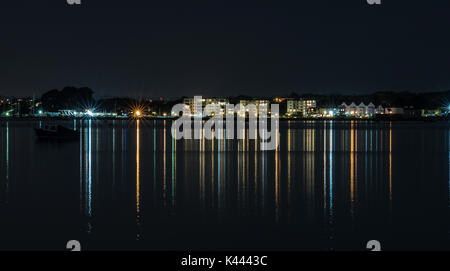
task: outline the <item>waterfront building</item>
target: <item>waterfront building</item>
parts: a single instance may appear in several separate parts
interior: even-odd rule
[[[421,116],[424,117],[432,117],[444,115],[443,114],[441,109],[422,109],[421,112]]]
[[[378,108],[371,102],[367,105],[362,102],[358,105],[357,104],[353,102],[349,105],[347,105],[344,101],[339,107],[339,114],[341,115],[357,117],[368,117],[378,113],[376,112],[384,112],[383,108],[380,105]]]
[[[339,109],[335,108],[321,108],[317,110],[317,112],[316,117],[329,118],[335,117],[339,113]]]
[[[385,112],[385,114],[394,115],[403,115],[404,113],[404,108],[396,107],[388,107],[390,108],[385,108],[384,114]]]
[[[376,106],[375,113],[376,115],[383,114],[384,114],[384,109],[380,104],[377,108]]]
[[[294,115],[307,116],[311,113],[316,109],[317,104],[315,100],[287,100],[286,111],[287,115]]]
[[[357,107],[355,103],[353,101],[352,103],[348,105],[344,102],[339,106],[339,111],[341,115],[350,116],[356,116],[357,111]]]
[[[9,102],[9,111],[8,115],[10,116],[19,117],[26,117],[34,115],[34,114],[36,110],[36,105],[40,104],[35,102],[33,98],[25,97],[27,98],[18,98],[10,99]]]
[[[196,108],[195,100],[195,96],[194,98],[185,98],[183,102],[190,110],[191,116],[195,116],[195,112],[203,112],[206,106],[210,105],[209,106],[212,110],[216,112],[220,112],[221,116],[225,114],[226,106],[229,102],[228,99],[220,98],[201,98],[201,108]]]
[[[288,100],[286,106],[286,113],[289,115],[295,115],[299,113],[300,113],[300,107],[299,102],[301,101],[295,100]]]
[[[258,116],[263,113],[267,114],[270,113],[270,108],[269,110],[270,105],[270,101],[269,100],[261,99],[256,99],[254,100],[240,100],[240,105],[245,107],[249,105],[254,105],[256,106],[256,110],[255,117]],[[248,116],[249,113],[247,108],[246,112],[244,112],[245,116]]]

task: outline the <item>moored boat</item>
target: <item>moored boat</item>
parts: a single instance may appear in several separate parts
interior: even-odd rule
[[[41,128],[35,128],[36,135],[40,138],[45,139],[78,139],[79,137],[79,131],[67,128],[61,125],[45,125]]]

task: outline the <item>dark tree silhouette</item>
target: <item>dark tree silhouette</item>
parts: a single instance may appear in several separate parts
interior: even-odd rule
[[[84,109],[95,104],[95,101],[93,97],[94,92],[89,88],[85,88],[66,87],[61,91],[55,89],[47,92],[42,95],[42,103],[44,110],[51,112],[57,112],[58,110],[71,109]]]

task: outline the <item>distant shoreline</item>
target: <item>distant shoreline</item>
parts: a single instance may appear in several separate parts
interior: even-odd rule
[[[408,118],[400,116],[388,116],[384,115],[371,118],[338,117],[330,118],[279,118],[279,120],[283,122],[288,121],[376,121],[419,121],[428,122],[445,121],[449,121],[450,117],[437,116],[435,117],[420,117]],[[158,121],[169,120],[174,120],[179,119],[174,117],[145,117],[135,118],[129,117],[121,118],[113,117],[91,118],[58,117],[0,117],[0,122],[11,121],[61,121],[84,120],[107,121],[115,120],[122,121],[149,120],[154,120]],[[207,120],[210,118],[203,118],[203,120]],[[249,120],[247,117],[246,119],[247,123]],[[224,122],[227,120],[224,118]]]

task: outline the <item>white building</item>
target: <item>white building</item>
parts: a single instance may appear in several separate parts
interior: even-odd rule
[[[200,107],[196,109],[195,98],[185,98],[183,102],[190,110],[192,116],[194,116],[195,112],[199,112],[203,113],[204,110],[207,105],[215,112],[220,112],[220,114],[224,115],[226,107],[229,103],[228,99],[216,98],[201,98],[201,108],[200,105],[200,101],[198,105]]]
[[[339,107],[339,113],[342,115],[360,117],[368,117],[375,114],[380,114],[377,112],[379,112],[383,111],[381,105],[377,108],[376,107],[372,102],[367,105],[361,102],[358,106],[353,102],[349,105],[347,105],[344,101]]]
[[[294,115],[298,114],[304,116],[308,115],[308,113],[311,109],[315,109],[316,107],[316,101],[314,100],[288,100],[287,103],[287,109],[286,113],[289,115]]]
[[[269,112],[270,114],[269,106],[270,108],[270,101],[268,100],[240,100],[240,105],[242,106],[255,105],[256,107],[256,116],[259,116],[259,114],[264,113],[267,115]],[[249,114],[249,110],[247,109],[245,113],[247,115]]]

